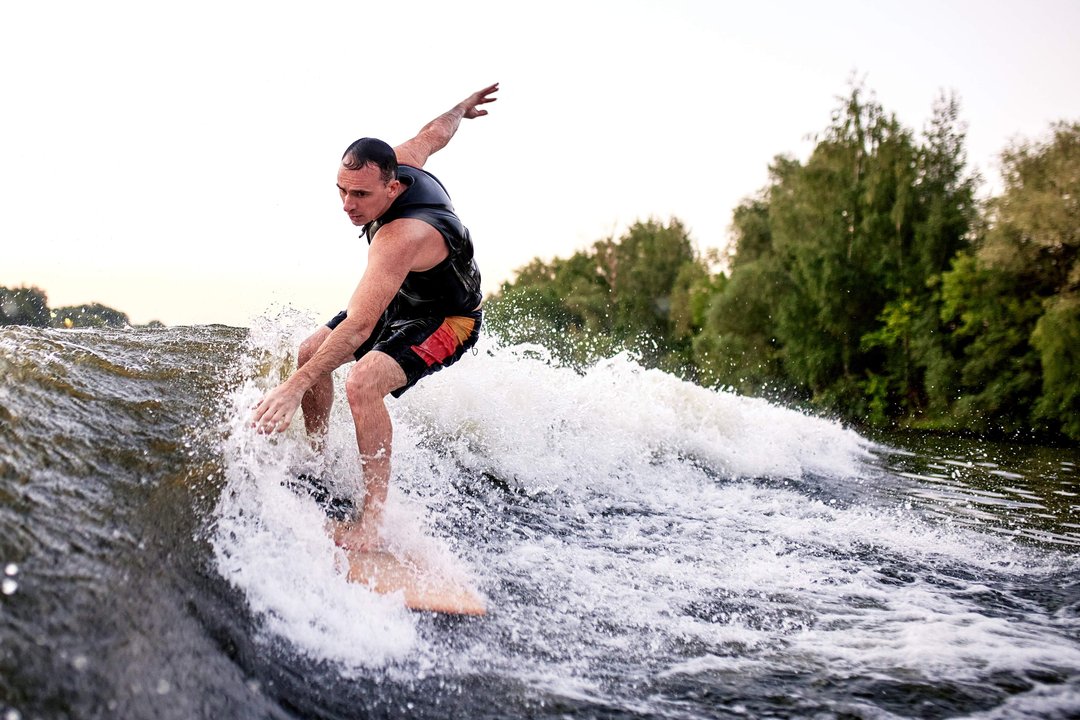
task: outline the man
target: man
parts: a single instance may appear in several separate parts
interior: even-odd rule
[[[390,474],[392,424],[383,398],[389,393],[397,397],[423,377],[453,363],[476,342],[482,320],[480,279],[469,234],[458,218],[440,181],[422,169],[431,155],[447,145],[462,121],[488,114],[481,106],[494,101],[498,83],[476,92],[423,127],[415,137],[394,148],[379,140],[364,137],[346,149],[336,180],[343,207],[353,224],[363,227],[369,243],[368,263],[346,309],[308,338],[300,346],[298,370],[261,399],[252,418],[259,433],[283,432],[302,405],[306,428],[319,446],[325,436],[333,395],[331,371],[355,358],[346,381],[346,392],[354,422],[365,482],[365,502],[358,518],[335,529],[336,542],[349,549],[364,551],[376,548]]]

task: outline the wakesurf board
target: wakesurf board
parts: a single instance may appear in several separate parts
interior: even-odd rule
[[[349,563],[348,580],[365,585],[374,592],[381,594],[401,593],[406,606],[412,610],[461,615],[481,616],[486,614],[486,604],[478,594],[461,580],[433,566],[422,558],[406,554],[397,554],[386,551],[356,551],[345,549]],[[352,499],[338,496],[325,481],[312,475],[302,474],[287,484],[293,491],[311,496],[337,528],[355,516],[355,505]]]

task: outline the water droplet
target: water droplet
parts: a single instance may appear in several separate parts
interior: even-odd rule
[[[75,670],[80,671],[84,670],[89,666],[89,662],[86,656],[80,655],[73,658],[72,664]]]
[[[16,709],[10,709],[5,712],[4,716],[4,720],[21,720],[21,715]]]
[[[14,563],[10,563],[5,566],[4,574],[8,576],[15,576],[18,572],[18,566]]]
[[[5,578],[0,585],[0,591],[4,595],[10,596],[15,593],[18,587],[18,583],[14,580],[10,578]]]
[[[162,695],[168,694],[171,690],[171,684],[165,679],[160,679],[156,686],[156,690],[157,694]]]

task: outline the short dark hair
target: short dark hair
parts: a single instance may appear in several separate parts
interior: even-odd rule
[[[375,166],[380,170],[381,178],[385,183],[397,178],[398,174],[398,166],[396,156],[392,147],[384,141],[374,138],[361,138],[352,143],[345,151],[342,157],[342,166],[349,170],[358,170],[369,163]]]

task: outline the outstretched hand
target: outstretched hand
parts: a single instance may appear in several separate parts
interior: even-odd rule
[[[489,97],[499,90],[498,82],[474,93],[460,103],[460,106],[464,108],[464,118],[471,119],[482,116],[487,115],[488,111],[479,107],[481,105],[496,101],[496,97]]]
[[[303,391],[298,392],[293,389],[288,381],[276,387],[265,395],[253,411],[252,423],[257,432],[266,434],[286,431],[302,401]]]

